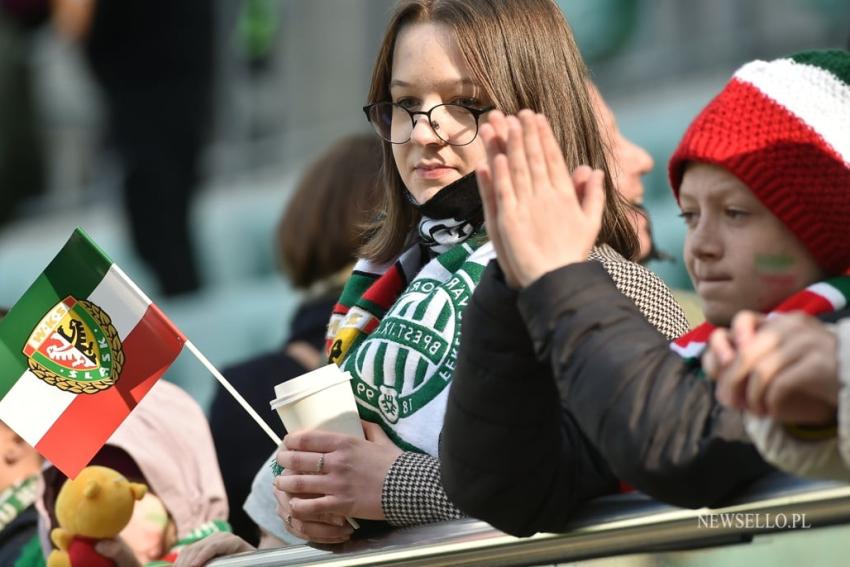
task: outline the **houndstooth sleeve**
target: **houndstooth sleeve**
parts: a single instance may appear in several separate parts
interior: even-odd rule
[[[670,340],[674,339],[689,331],[690,326],[684,313],[668,287],[659,277],[644,267],[626,259],[608,245],[594,247],[588,259],[601,262],[621,293],[633,301],[649,323]]]
[[[382,491],[382,506],[386,519],[391,525],[399,527],[424,524],[461,518],[465,515],[449,501],[441,481],[439,460],[429,455],[410,452],[404,452],[392,465],[385,479]]]

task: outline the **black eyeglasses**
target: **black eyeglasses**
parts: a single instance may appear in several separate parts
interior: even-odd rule
[[[379,136],[392,144],[402,144],[409,141],[416,123],[416,115],[424,115],[436,135],[447,144],[455,146],[465,146],[474,141],[478,133],[479,119],[481,115],[496,108],[492,106],[479,108],[453,103],[438,104],[427,111],[413,111],[397,103],[387,102],[377,102],[363,107],[363,111]]]

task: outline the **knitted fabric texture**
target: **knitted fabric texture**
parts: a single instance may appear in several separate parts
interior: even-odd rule
[[[850,295],[850,276],[840,276],[823,281],[815,283],[789,297],[769,312],[768,317],[783,313],[800,312],[815,316],[821,314],[841,310],[847,306]],[[702,370],[701,363],[701,357],[707,347],[710,336],[717,327],[709,323],[706,322],[670,343],[670,348],[684,358],[689,366]]]
[[[850,155],[850,53],[838,50],[805,52],[769,62],[753,61],[740,68],[721,92],[699,114],[685,134],[669,164],[670,181],[677,200],[687,162],[694,161],[718,165],[737,176],[761,202],[795,234],[822,267],[831,273],[840,273],[850,265]]]
[[[457,245],[431,259],[425,248],[418,243],[406,251],[391,266],[377,266],[366,260],[358,261],[329,322],[326,347],[330,360],[352,375],[351,382],[361,417],[380,425],[391,439],[404,450],[437,454],[437,445],[460,338],[462,313],[487,264],[495,257],[494,245],[479,238],[469,238],[466,242]]]

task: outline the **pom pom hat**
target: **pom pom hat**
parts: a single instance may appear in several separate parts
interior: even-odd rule
[[[689,127],[670,161],[669,176],[677,200],[687,162],[696,161],[721,166],[740,179],[761,202],[792,231],[810,252],[820,266],[830,273],[837,274],[850,267],[850,52],[832,50],[806,52],[768,62],[756,60],[741,67],[720,93],[706,106]]]

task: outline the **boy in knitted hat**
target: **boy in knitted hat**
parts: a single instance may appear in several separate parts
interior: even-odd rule
[[[805,282],[816,280],[816,270],[829,275],[846,272],[850,259],[847,248],[846,217],[850,177],[847,162],[850,157],[850,84],[850,59],[845,51],[803,53],[768,63],[757,61],[745,66],[692,127],[672,161],[671,174],[675,184],[687,159],[715,162],[737,175],[810,252],[814,264],[803,262],[792,267],[787,257],[765,262],[759,269],[777,272],[786,263],[785,271]],[[849,320],[837,328],[821,324],[810,316],[800,315],[765,318],[763,305],[747,300],[744,306],[757,312],[737,310],[730,330],[716,329],[704,359],[707,374],[718,381],[717,398],[726,405],[746,411],[745,422],[751,438],[769,461],[798,474],[846,479],[850,477],[838,450],[835,425],[839,386],[837,339],[850,331]],[[795,303],[775,308],[774,313],[793,309],[817,313],[807,306],[820,299],[839,309],[846,304],[846,278],[838,278],[810,287]],[[730,119],[730,109],[746,106],[749,119]],[[759,299],[774,306],[770,284],[760,290]],[[850,464],[850,439],[842,440],[847,459]],[[683,188],[678,197],[687,217]],[[747,155],[755,152],[761,153],[757,161]],[[724,145],[732,138],[737,145]],[[761,167],[768,160],[774,167]],[[767,283],[784,274],[776,273]],[[752,278],[754,284],[766,278]]]
[[[806,52],[771,62],[756,61],[741,68],[729,84],[692,125],[670,163],[671,178],[687,223],[692,223],[687,176],[681,177],[688,161],[717,164],[721,175],[734,175],[730,183],[743,185],[795,239],[778,253],[754,255],[752,275],[730,288],[737,298],[723,298],[719,286],[701,292],[707,311],[713,304],[727,307],[723,317],[732,330],[716,329],[710,337],[710,347],[703,360],[707,374],[718,381],[717,398],[726,405],[747,411],[746,430],[769,461],[798,474],[842,478],[850,477],[838,451],[835,427],[839,385],[836,330],[818,323],[811,315],[834,320],[834,311],[844,309],[849,288],[846,276],[830,277],[845,273],[850,265],[847,227],[850,181],[850,56],[844,51]],[[713,285],[692,268],[691,275],[697,287]],[[738,254],[753,241],[739,238]],[[801,311],[810,315],[776,316],[788,311]],[[787,425],[764,417],[769,406],[771,416]],[[781,237],[774,240],[774,250],[783,243]],[[695,172],[704,165],[691,166],[686,171]],[[703,261],[703,272],[712,272]],[[761,314],[772,311],[770,319]]]
[[[470,457],[454,451],[464,436],[482,435],[491,425],[491,413],[510,407],[528,440],[511,439],[512,461],[551,469],[551,484],[524,486],[497,471],[505,464],[494,457],[491,471],[477,479],[464,479],[490,488],[494,498],[519,489],[533,514],[547,515],[556,506],[566,507],[591,495],[572,495],[572,503],[546,502],[547,494],[566,493],[560,487],[606,471],[598,462],[577,471],[552,456],[573,453],[577,445],[588,440],[618,479],[662,501],[689,507],[714,506],[769,469],[749,440],[740,412],[719,404],[700,364],[706,341],[715,328],[728,326],[737,312],[747,309],[763,313],[802,311],[826,321],[849,315],[846,305],[850,279],[842,274],[850,264],[850,53],[824,50],[744,66],[692,123],[670,162],[670,180],[687,226],[684,259],[708,321],[670,344],[651,327],[600,267],[584,260],[597,237],[601,212],[601,183],[588,168],[578,168],[571,176],[552,150],[552,136],[545,118],[525,111],[515,118],[492,113],[480,133],[487,143],[488,167],[478,174],[489,234],[497,250],[499,270],[484,276],[464,316],[464,336],[471,336],[487,326],[487,296],[515,302],[530,339],[510,353],[483,352],[487,346],[471,339],[462,342],[442,436],[441,458],[447,490]],[[487,364],[498,364],[505,357],[531,357],[527,363],[549,365],[554,387],[517,381],[503,400],[497,400],[497,386],[488,382]],[[573,435],[564,424],[577,423],[581,436]],[[464,500],[459,484],[448,496]],[[520,409],[535,408],[526,423]]]

